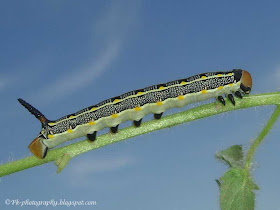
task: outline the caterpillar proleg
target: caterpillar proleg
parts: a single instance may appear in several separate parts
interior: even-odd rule
[[[63,117],[57,120],[49,120],[39,111],[31,105],[22,99],[17,99],[21,104],[42,123],[42,128],[38,136],[30,143],[29,148],[32,153],[39,158],[44,158],[47,154],[48,150],[66,141],[85,136],[91,141],[96,140],[96,132],[109,126],[111,133],[117,133],[119,124],[126,121],[131,120],[136,128],[141,125],[142,118],[148,114],[153,113],[155,119],[160,119],[164,111],[177,107],[182,107],[188,104],[204,100],[215,97],[225,106],[224,94],[235,106],[234,95],[240,98],[244,95],[250,93],[252,86],[252,79],[250,73],[241,69],[234,69],[231,71],[202,73],[194,76],[161,84],[150,86],[145,88],[132,91],[123,94],[103,101],[95,105],[88,107],[77,112]]]

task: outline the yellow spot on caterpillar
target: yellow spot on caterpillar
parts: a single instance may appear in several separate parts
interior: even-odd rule
[[[183,81],[179,84],[181,85],[185,85],[186,83],[187,82]]]
[[[141,109],[141,107],[138,107],[138,106],[133,109],[136,111],[140,111]]]
[[[217,89],[219,90],[223,88],[223,86],[219,86]]]
[[[56,124],[54,123],[48,123],[48,125],[52,126]]]
[[[55,137],[53,135],[49,134],[48,137],[49,139]]]
[[[157,104],[155,105],[161,106],[163,103],[161,101],[159,101],[155,103]]]
[[[201,91],[202,94],[206,94],[207,93],[207,89],[206,91],[205,89]]]
[[[92,121],[89,121],[88,124],[90,125],[94,125],[96,123]]]
[[[184,96],[183,95],[179,95],[178,98],[179,100],[183,100],[184,98]]]
[[[96,110],[96,107],[94,107],[89,110],[92,111]]]
[[[160,86],[159,88],[160,90],[164,89],[164,86]]]
[[[115,103],[119,101],[119,99],[115,99],[113,102]]]
[[[223,76],[221,74],[217,74],[218,78],[219,77]]]
[[[116,114],[112,114],[111,117],[113,118],[117,118],[119,116]]]
[[[139,95],[143,94],[143,92],[138,92],[137,95]]]
[[[200,77],[203,79],[204,79],[208,78],[205,76]]]
[[[234,85],[232,83],[228,85],[231,87]]]
[[[233,74],[234,73],[229,73],[228,76],[232,76]]]
[[[67,130],[68,133],[72,133],[74,131],[70,129]]]
[[[71,119],[76,117],[72,115],[68,118]]]

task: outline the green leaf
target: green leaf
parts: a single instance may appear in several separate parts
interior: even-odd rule
[[[56,160],[55,159],[54,164],[58,166],[57,171],[57,173],[59,173],[67,166],[69,162],[72,158],[73,156],[67,153],[65,153],[65,154]]]
[[[239,168],[243,167],[243,156],[242,145],[234,145],[225,150],[220,151],[216,153],[216,157],[221,160],[228,164],[231,167],[239,167]]]
[[[222,210],[253,210],[255,206],[255,194],[252,190],[259,190],[258,186],[254,183],[250,174],[248,170],[239,168],[231,168],[226,172],[224,176],[219,179],[220,185],[220,206]]]

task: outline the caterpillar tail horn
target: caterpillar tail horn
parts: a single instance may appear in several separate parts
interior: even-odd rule
[[[43,142],[44,138],[45,139],[47,138],[40,132],[38,136],[30,143],[28,147],[33,154],[37,157],[41,159],[45,158],[46,154],[47,154],[48,148]],[[42,126],[44,129],[49,121],[41,112],[31,105],[22,99],[20,97],[18,100],[20,103],[22,105],[33,115],[41,122]]]
[[[23,106],[33,115],[42,123],[42,127],[44,127],[49,121],[42,113],[30,104],[28,103],[24,100],[20,98],[18,100],[22,106]]]

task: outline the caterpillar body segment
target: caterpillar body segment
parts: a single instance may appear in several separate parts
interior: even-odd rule
[[[160,119],[164,111],[177,107],[182,107],[188,104],[212,98],[216,98],[224,105],[226,105],[223,95],[227,96],[233,105],[235,105],[233,94],[240,98],[244,95],[250,93],[252,86],[252,79],[248,71],[239,69],[235,69],[231,71],[219,72],[210,72],[196,75],[191,77],[162,84],[150,86],[145,88],[132,91],[123,94],[103,101],[95,105],[88,107],[77,112],[63,117],[57,120],[53,121],[48,120],[44,115],[32,106],[20,98],[18,101],[42,123],[42,129],[38,136],[30,143],[29,148],[32,153],[39,158],[44,158],[47,154],[48,150],[66,141],[80,137],[86,136],[90,142],[95,140],[97,131],[101,130],[107,127],[110,128],[111,133],[117,133],[119,124],[126,121],[131,120],[135,127],[139,127],[144,116],[153,112],[155,119]]]

